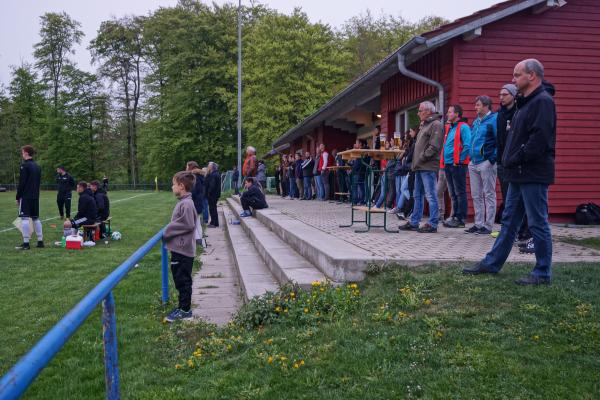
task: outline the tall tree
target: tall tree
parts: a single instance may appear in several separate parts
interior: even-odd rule
[[[346,71],[346,79],[350,81],[355,79],[402,45],[413,36],[438,27],[447,21],[439,17],[426,17],[416,23],[411,22],[403,18],[382,14],[376,17],[368,9],[366,13],[350,18],[341,28],[338,33],[343,48],[346,54],[344,61],[344,67]]]
[[[93,62],[100,64],[99,73],[118,85],[118,95],[123,105],[122,110],[126,119],[127,129],[128,167],[128,177],[130,182],[136,185],[139,180],[139,168],[137,151],[138,110],[142,88],[142,65],[143,61],[142,44],[142,29],[144,17],[126,17],[102,22],[96,38],[91,41],[90,46]]]
[[[263,17],[248,36],[245,48],[244,129],[247,143],[257,147],[260,154],[269,150],[273,141],[284,132],[298,123],[324,103],[344,79],[345,74],[342,65],[342,53],[336,36],[328,25],[310,23],[306,14],[297,8],[290,16],[273,12]]]
[[[40,35],[41,41],[34,45],[34,56],[36,59],[36,67],[42,72],[44,80],[49,83],[52,90],[52,96],[55,114],[58,109],[58,102],[59,92],[63,77],[63,71],[65,66],[71,64],[68,55],[74,53],[74,48],[75,44],[79,44],[84,34],[80,29],[81,24],[73,19],[65,12],[59,13],[54,13],[50,12],[45,14],[40,17],[41,22]]]

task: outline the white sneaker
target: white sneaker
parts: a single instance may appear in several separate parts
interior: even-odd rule
[[[389,210],[388,209],[388,213],[393,214],[399,213],[397,212],[399,211],[397,207],[395,207],[393,208]]]

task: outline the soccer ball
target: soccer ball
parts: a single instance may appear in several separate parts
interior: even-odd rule
[[[120,232],[116,231],[114,231],[111,235],[111,239],[116,241],[117,240],[121,240],[122,236]]]

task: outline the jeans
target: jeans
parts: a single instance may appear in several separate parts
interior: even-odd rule
[[[465,165],[452,165],[446,164],[444,169],[446,176],[447,183],[452,202],[453,217],[464,223],[467,216],[467,206],[468,208],[466,189],[466,176],[468,167]]]
[[[475,214],[475,226],[480,227],[484,227],[489,230],[492,230],[493,226],[496,208],[496,165],[486,160],[482,163],[476,165],[471,162],[468,167],[469,171],[471,192]]]
[[[429,224],[436,229],[439,221],[439,211],[437,201],[436,184],[436,180],[438,173],[433,171],[416,171],[415,174],[414,201],[414,207],[410,222],[412,226],[418,226],[423,214],[424,202],[424,197],[426,197],[429,205]]]
[[[525,215],[526,215],[533,238],[536,260],[536,264],[532,272],[533,276],[551,278],[552,248],[552,240],[550,228],[548,221],[548,185],[536,183],[521,184],[509,183],[508,193],[502,218],[502,225],[500,233],[493,246],[480,263],[496,272],[501,270],[513,247],[515,238]]]
[[[305,199],[308,200],[312,199],[312,190],[311,183],[312,177],[303,177],[304,194],[303,192],[303,194]]]
[[[384,201],[387,193],[386,189],[387,187],[387,177],[385,173],[380,181],[381,186],[380,193],[375,205],[376,208],[380,208]]]
[[[297,188],[295,182],[295,178],[291,177],[289,179],[288,177],[289,187],[289,196],[290,198],[294,198],[298,197]]]
[[[316,181],[317,197],[318,200],[320,200],[324,199],[324,188],[322,180],[323,178],[319,172],[315,177]]]
[[[396,194],[396,208],[400,211],[404,204],[404,202],[410,199],[410,192],[408,188],[408,182],[409,174],[402,176],[395,176]]]
[[[203,201],[203,208],[202,212],[203,216],[203,220],[207,223],[209,219],[209,212],[208,199],[205,197]]]
[[[323,192],[322,200],[328,200],[329,198],[330,187],[329,180],[329,171],[324,169],[321,173],[322,194]]]

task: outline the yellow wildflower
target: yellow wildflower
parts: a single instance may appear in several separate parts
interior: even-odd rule
[[[321,282],[316,280],[317,281],[314,281],[310,284],[314,287],[318,287],[321,286]]]
[[[271,356],[270,355],[267,359],[267,363],[270,364],[274,363],[273,362],[273,357]]]
[[[432,304],[432,300],[428,298],[423,301],[423,302],[425,305],[429,305]]]
[[[275,309],[275,312],[280,312],[281,310],[281,309],[278,305]]]
[[[304,313],[308,313],[309,311],[309,309],[308,308],[304,308]]]
[[[273,339],[271,338],[267,339],[265,342],[266,344],[271,345],[273,343]]]
[[[353,289],[357,289],[358,287],[359,286],[355,283],[353,283],[349,285],[349,288]]]
[[[303,361],[302,359],[300,362],[300,366],[301,364],[303,366],[305,363],[304,359]]]
[[[177,370],[182,368],[183,366],[180,364],[176,364],[175,366],[175,370],[176,368]]]
[[[443,336],[443,332],[441,331],[437,331],[436,334],[437,337],[441,337]]]
[[[540,336],[538,335],[534,335],[533,338],[533,340],[538,341],[540,338]]]
[[[293,366],[293,368],[297,369],[301,366],[297,363],[294,363]]]
[[[194,363],[192,359],[188,359],[187,361],[187,365],[191,368],[195,367],[194,366]]]

